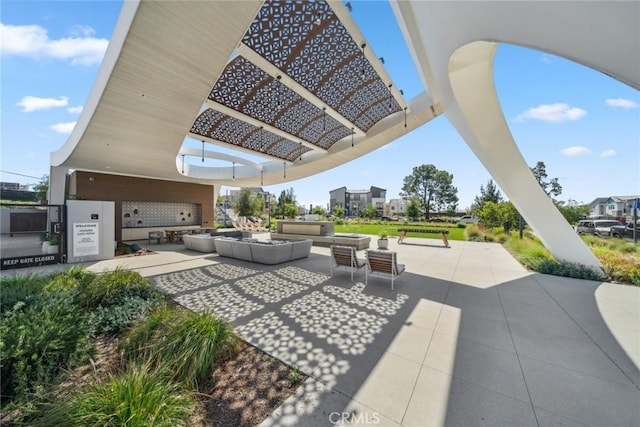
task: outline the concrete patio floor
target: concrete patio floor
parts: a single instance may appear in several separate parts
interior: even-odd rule
[[[366,286],[362,270],[350,281],[349,272],[339,271],[330,276],[329,248],[313,248],[309,258],[275,266],[259,265],[206,254],[174,249],[175,245],[150,246],[156,255],[116,259],[93,264],[89,269],[100,271],[118,266],[137,270],[187,308],[211,311],[233,322],[237,332],[253,345],[310,375],[309,379],[261,425],[266,426],[382,425],[387,426],[548,426],[639,426],[640,416],[640,288],[530,273],[498,244],[451,241],[447,249],[436,239],[408,239],[401,246],[392,238],[389,247],[408,268],[392,292],[389,280],[372,276]]]

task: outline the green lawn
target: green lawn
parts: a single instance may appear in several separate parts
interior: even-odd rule
[[[382,229],[386,230],[389,236],[398,236],[398,228],[404,228],[427,229],[438,229],[448,230],[447,240],[466,240],[464,233],[464,228],[451,227],[446,225],[418,224],[403,225],[402,223],[391,223],[379,224],[356,223],[340,225],[335,224],[335,234],[357,234],[378,235]],[[440,234],[407,233],[407,237],[440,239]]]

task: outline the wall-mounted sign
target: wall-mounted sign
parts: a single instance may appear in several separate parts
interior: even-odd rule
[[[0,269],[4,270],[7,269],[13,269],[55,264],[59,263],[61,257],[57,254],[52,254],[50,255],[42,255],[26,256],[6,258],[1,259]]]
[[[99,223],[73,223],[73,257],[79,257],[95,255],[99,255]]]

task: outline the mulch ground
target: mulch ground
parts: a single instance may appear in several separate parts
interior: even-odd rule
[[[216,426],[232,426],[245,427],[257,425],[279,406],[307,377],[278,360],[243,342],[241,350],[236,358],[220,365],[214,370],[211,383],[202,387],[200,391],[201,413],[200,427]]]
[[[201,427],[246,427],[258,425],[301,385],[307,377],[303,374],[241,340],[240,350],[235,358],[219,364],[213,371],[209,382],[202,385],[198,391],[199,410],[190,421],[189,425]],[[69,379],[59,386],[60,391],[76,385],[84,385],[98,378],[105,378],[117,363],[117,340],[112,338],[100,337],[96,343],[96,353],[89,363],[74,370]]]

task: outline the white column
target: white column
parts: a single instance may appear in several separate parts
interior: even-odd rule
[[[61,166],[51,166],[50,169],[49,179],[49,183],[48,200],[49,204],[56,204],[61,205],[65,204],[65,193],[66,177],[68,173],[69,169],[65,167]]]

